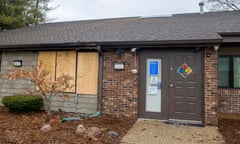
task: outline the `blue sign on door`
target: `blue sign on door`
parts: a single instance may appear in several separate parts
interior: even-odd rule
[[[149,64],[149,74],[152,75],[159,75],[159,67],[158,69],[159,62],[157,61],[150,61]]]

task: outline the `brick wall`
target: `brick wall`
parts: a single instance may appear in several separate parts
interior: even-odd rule
[[[116,55],[115,52],[105,52],[103,58],[104,58],[103,63],[103,81],[102,102],[103,100],[102,108],[102,112],[106,114],[113,114],[119,116],[124,116],[136,118],[137,117],[138,97],[138,74],[134,74],[133,75],[132,70],[134,67],[134,53],[128,52],[126,52],[120,56]],[[112,69],[115,61],[120,61],[125,63],[125,70],[121,70],[121,71]],[[137,60],[136,65],[137,63],[137,70],[138,68],[138,57],[137,55]]]
[[[240,113],[240,90],[238,89],[224,88],[220,88],[218,89],[219,103],[219,110],[220,112],[229,113]]]
[[[138,74],[136,75],[132,74],[131,70],[133,67],[133,54],[129,52],[130,53],[125,53],[121,56],[117,56],[114,52],[104,52],[103,75],[103,86],[102,101],[103,99],[102,111],[103,113],[119,115],[123,115],[131,117],[137,117],[138,97]],[[211,124],[216,125],[217,123],[218,101],[219,100],[217,82],[217,66],[218,54],[211,48],[206,48],[204,51],[204,113],[204,120],[205,124]],[[117,71],[113,69],[113,65],[115,61],[120,61],[125,62],[125,71]],[[207,53],[211,54],[208,58]]]
[[[204,51],[204,110],[205,124],[217,124],[217,120],[218,102],[218,98],[217,91],[218,93],[217,80],[217,64],[218,56],[217,52],[214,51],[213,48],[206,48]],[[209,57],[207,53],[211,53]]]

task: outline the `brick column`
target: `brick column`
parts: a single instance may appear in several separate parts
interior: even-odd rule
[[[103,103],[102,108],[102,112],[106,114],[113,114],[117,116],[124,116],[133,118],[137,118],[138,96],[138,74],[134,74],[133,75],[132,70],[134,67],[134,53],[128,52],[123,53],[121,56],[116,55],[115,52],[104,52],[103,59],[103,78],[102,99]],[[123,70],[114,70],[114,62],[118,62],[116,61],[120,61],[125,63],[125,69]],[[138,70],[138,57],[137,55],[136,67]]]
[[[217,82],[217,68],[218,56],[216,51],[214,51],[212,47],[210,47],[204,49],[204,107],[205,111],[204,112],[205,120],[205,124],[216,125],[217,123],[217,116],[218,104],[217,95],[218,91]]]

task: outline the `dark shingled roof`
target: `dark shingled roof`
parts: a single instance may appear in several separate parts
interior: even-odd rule
[[[171,41],[197,41],[222,40],[220,33],[240,33],[240,11],[237,12],[214,12],[202,14],[194,13],[196,14],[177,14],[170,17],[155,17],[143,18],[139,17],[110,19],[94,20],[90,20],[70,22],[50,23],[37,25],[33,27],[29,27],[13,30],[0,32],[0,48],[6,46],[10,47],[16,45],[30,45],[53,44],[76,43],[98,43],[133,42],[162,42],[167,41],[171,43]]]

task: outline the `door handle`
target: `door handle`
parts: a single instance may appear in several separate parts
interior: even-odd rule
[[[173,87],[175,85],[171,84],[170,83],[170,87]]]

